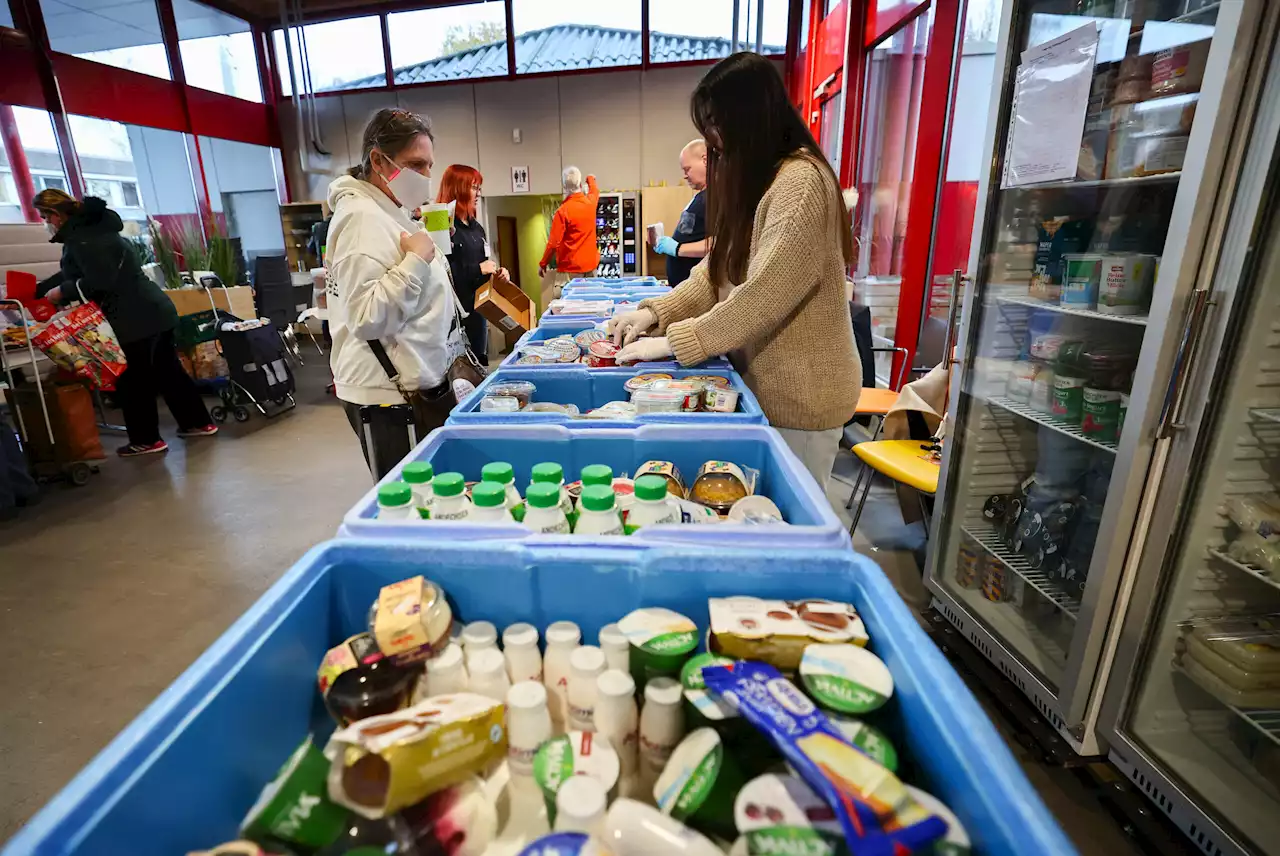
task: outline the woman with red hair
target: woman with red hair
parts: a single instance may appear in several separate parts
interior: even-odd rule
[[[442,203],[456,202],[452,235],[452,251],[448,258],[456,294],[467,316],[464,320],[464,329],[474,351],[482,363],[488,364],[488,321],[474,309],[475,293],[492,275],[504,280],[509,278],[508,272],[490,259],[491,252],[484,229],[476,216],[483,180],[479,171],[469,165],[452,164],[445,170],[436,202]]]

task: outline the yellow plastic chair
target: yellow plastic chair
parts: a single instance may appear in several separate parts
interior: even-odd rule
[[[927,538],[929,519],[925,498],[936,494],[940,468],[931,455],[932,443],[916,440],[874,440],[854,445],[853,452],[863,463],[850,496],[848,508],[861,488],[861,495],[848,532],[852,537],[865,504],[874,475],[877,471],[896,482],[916,490],[919,499]]]

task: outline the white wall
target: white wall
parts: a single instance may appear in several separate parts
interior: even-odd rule
[[[293,106],[284,103],[280,110],[285,159],[296,201],[324,199],[329,182],[358,160],[361,133],[369,117],[383,106],[400,106],[429,116],[436,139],[436,176],[450,163],[474,164],[486,177],[485,196],[510,195],[510,169],[514,166],[529,166],[531,194],[559,193],[561,170],[570,163],[597,175],[604,190],[629,190],[664,181],[672,185],[682,180],[677,157],[682,146],[697,135],[689,116],[689,96],[710,65],[644,71],[628,71],[406,89],[393,93],[356,93],[315,99],[324,143],[333,155],[325,159],[309,154],[313,172],[304,178],[299,167]],[[512,131],[521,130],[521,143],[512,142]]]

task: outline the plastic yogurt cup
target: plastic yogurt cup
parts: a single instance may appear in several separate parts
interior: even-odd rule
[[[843,713],[856,714],[866,713],[882,707],[893,694],[893,679],[886,665],[874,654],[864,648],[845,644],[819,644],[806,646],[799,667],[799,676],[808,692],[821,707]]]
[[[969,836],[957,817],[948,807],[934,796],[911,785],[905,785],[906,789],[915,800],[928,811],[943,819],[947,825],[947,830],[942,839],[934,842],[929,852],[938,856],[968,856],[971,852],[971,845]]]
[[[782,846],[770,851],[762,843],[749,840],[748,852],[809,853],[837,852],[831,845],[843,842],[843,831],[833,809],[800,778],[794,775],[766,774],[751,780],[739,791],[734,803],[734,820],[737,831],[743,835],[771,839],[791,846]],[[795,846],[802,841],[805,846]]]
[[[554,824],[556,813],[556,797],[561,785],[573,775],[587,775],[596,779],[607,792],[612,792],[617,783],[620,771],[619,757],[607,738],[592,732],[569,731],[564,734],[546,741],[538,748],[533,761],[533,775],[546,803],[549,823]]]
[[[686,662],[680,672],[680,680],[686,703],[686,709],[690,715],[691,725],[715,725],[729,719],[739,718],[739,713],[728,703],[720,700],[706,690],[706,685],[702,675],[702,668],[709,666],[724,665],[732,665],[732,659],[711,653],[703,653],[693,657]]]
[[[860,720],[828,712],[828,720],[839,730],[846,740],[895,774],[898,768],[898,757],[895,747],[880,730]]]
[[[701,728],[692,732],[676,747],[654,787],[653,796],[661,811],[703,832],[731,836],[734,830],[734,801],[745,780],[732,752],[726,750],[719,734],[713,728]]]
[[[631,644],[631,669],[637,686],[643,686],[654,677],[678,677],[682,666],[699,644],[696,624],[686,616],[663,607],[646,607],[632,611],[618,622],[619,628]]]

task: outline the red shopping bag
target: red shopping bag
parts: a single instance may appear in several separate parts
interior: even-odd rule
[[[114,390],[116,381],[126,368],[126,358],[112,327],[96,304],[89,302],[57,314],[32,338],[32,342],[60,367],[85,380],[95,389]]]
[[[6,274],[5,292],[7,299],[15,300],[22,304],[33,319],[37,321],[48,321],[56,312],[56,306],[47,299],[35,297],[38,281],[35,275],[24,271],[8,270]]]

